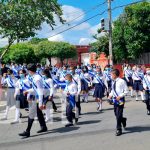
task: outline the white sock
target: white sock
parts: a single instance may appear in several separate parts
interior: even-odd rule
[[[144,94],[145,93],[141,92],[141,97],[142,101],[145,100]]]
[[[100,102],[100,109],[98,110],[102,110],[102,102]]]
[[[133,89],[131,89],[131,96],[133,96]]]
[[[136,100],[138,100],[138,92],[136,92]]]
[[[7,106],[6,105],[6,110],[5,115],[6,119],[8,116],[9,108],[11,107]]]
[[[85,102],[88,102],[88,94],[85,94]]]
[[[16,108],[15,114],[16,112],[15,117],[15,121],[19,121],[20,115],[20,109],[18,108]]]
[[[50,118],[50,109],[46,109],[45,112],[46,116],[46,120],[49,120]]]

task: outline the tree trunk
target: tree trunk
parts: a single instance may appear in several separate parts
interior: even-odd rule
[[[51,57],[49,58],[50,66],[52,65]]]

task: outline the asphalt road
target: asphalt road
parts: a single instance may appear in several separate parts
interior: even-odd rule
[[[100,113],[96,111],[96,103],[94,102],[92,96],[89,103],[82,103],[82,114],[77,125],[69,128],[65,128],[61,120],[61,115],[59,112],[52,115],[54,116],[53,121],[55,122],[47,124],[49,131],[45,133],[41,134],[37,134],[36,131],[40,128],[37,122],[34,123],[31,133],[31,138],[23,139],[18,136],[18,132],[19,133],[25,130],[27,123],[27,117],[23,118],[21,123],[14,125],[9,124],[14,118],[14,108],[10,111],[8,121],[0,121],[0,150],[10,150],[8,149],[15,150],[51,150],[49,149],[58,150],[98,150],[96,149],[104,150],[108,149],[115,150],[119,149],[124,150],[149,150],[150,146],[150,116],[146,116],[146,108],[144,103],[140,101],[137,102],[129,97],[125,98],[127,99],[126,105],[124,111],[124,116],[128,118],[126,131],[123,131],[123,135],[119,137],[115,137],[115,128],[116,124],[114,115],[113,110],[113,106],[109,105],[105,100],[103,106],[103,111],[104,112]],[[60,104],[57,98],[57,105],[60,111]],[[0,117],[2,117],[4,113],[2,110],[0,113]],[[23,112],[24,116],[28,116],[26,112]]]

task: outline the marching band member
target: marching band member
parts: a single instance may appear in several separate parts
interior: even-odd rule
[[[120,136],[122,133],[122,124],[125,129],[126,125],[126,121],[127,119],[123,117],[123,112],[125,101],[125,96],[128,92],[128,89],[126,83],[123,79],[119,78],[120,73],[118,69],[113,69],[111,73],[111,74],[113,81],[111,93],[109,95],[109,99],[114,99],[114,112],[116,117],[117,123],[116,136]]]
[[[144,100],[146,100],[147,114],[148,115],[150,115],[150,68],[147,68],[146,70],[146,74],[143,79],[143,86],[145,90],[145,95],[146,99]]]

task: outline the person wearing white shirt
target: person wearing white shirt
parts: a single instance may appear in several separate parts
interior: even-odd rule
[[[147,110],[147,115],[150,115],[150,68],[147,68],[146,70],[146,74],[143,79],[143,85],[145,92],[145,99]]]
[[[2,86],[8,85],[7,86],[7,98],[6,100],[7,102],[5,116],[0,120],[7,120],[8,114],[10,107],[14,106],[15,104],[14,94],[15,90],[15,86],[17,79],[14,77],[13,72],[12,70],[8,70],[7,72],[7,76],[3,78],[1,82]]]
[[[35,99],[36,100],[32,101],[32,104],[30,108],[29,106],[29,108],[28,125],[26,131],[23,131],[25,132],[19,134],[19,136],[28,137],[30,137],[30,131],[36,115],[37,113],[38,120],[41,127],[41,131],[40,129],[37,133],[47,132],[45,131],[47,131],[47,127],[45,121],[44,116],[42,112],[43,108],[43,83],[42,79],[40,75],[36,74],[36,65],[32,64],[29,64],[27,68],[28,68],[29,73],[32,77],[32,88],[24,92],[24,94],[33,93],[34,91],[35,95]]]
[[[80,74],[81,82],[81,93],[83,96],[83,97],[82,101],[86,101],[84,102],[88,103],[88,95],[89,89],[91,86],[91,82],[92,80],[90,75],[89,75],[87,66],[84,66],[82,70],[82,73]]]
[[[100,68],[97,68],[96,71],[96,75],[94,77],[93,82],[95,85],[94,95],[93,95],[95,98],[95,100],[97,103],[98,104],[97,111],[100,111],[101,113],[102,109],[102,99],[104,96],[107,85],[106,86],[107,82],[106,79],[104,77]]]
[[[72,76],[72,80],[77,86],[78,88],[77,97],[76,101],[77,99],[76,104],[76,118],[79,118],[79,115],[81,115],[81,106],[80,99],[81,85],[81,81],[80,76],[76,73],[75,72],[75,67],[70,67],[70,73]]]
[[[78,97],[76,97],[78,92],[78,88],[76,84],[72,81],[72,76],[71,74],[67,74],[65,78],[66,80],[66,87],[63,93],[66,98],[67,105],[66,106],[66,114],[68,122],[69,123],[64,126],[66,127],[73,126],[73,119],[75,119],[75,123],[79,122],[78,121],[78,118],[76,118],[75,113],[74,114],[73,109],[75,108],[76,102],[76,98]]]
[[[128,88],[126,83],[123,79],[119,78],[120,73],[118,69],[113,69],[111,73],[111,74],[113,81],[111,93],[109,95],[109,99],[114,99],[114,111],[116,118],[117,123],[116,136],[120,136],[122,133],[122,124],[125,129],[126,125],[126,121],[127,119],[123,117],[123,112],[125,101],[125,96],[128,92]]]
[[[143,101],[145,100],[143,89],[144,91],[143,87],[143,83],[142,82],[144,75],[143,70],[142,72],[141,66],[137,66],[134,70],[132,75],[133,83],[133,88],[136,93],[136,101],[138,101],[138,93],[140,90],[142,102]]]
[[[133,71],[131,67],[132,66],[128,66],[124,71],[124,76],[126,83],[127,81],[127,86],[128,86],[131,92],[131,97],[133,97],[133,78],[132,80]]]
[[[27,96],[29,99],[29,93],[28,95],[24,95],[23,92],[31,88],[30,83],[30,82],[26,77],[26,72],[25,70],[21,70],[20,69],[19,74],[20,79],[16,82],[15,91],[14,97],[16,100],[16,105],[15,116],[15,120],[12,122],[10,123],[13,124],[19,123],[20,119],[19,121],[20,116],[21,112],[20,114],[20,109],[23,109],[28,108]]]
[[[44,121],[48,122],[52,119],[50,115],[51,115],[50,113],[51,107],[53,104],[52,105],[53,100],[54,88],[53,81],[51,77],[51,75],[48,69],[45,69],[42,74],[43,80],[44,96],[43,106],[45,110],[46,118],[46,120]]]

